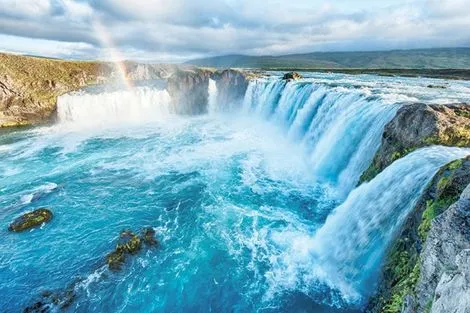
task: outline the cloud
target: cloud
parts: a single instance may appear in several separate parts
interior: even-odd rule
[[[9,35],[10,42],[0,41],[0,50],[13,49],[21,42],[21,50],[61,57],[75,57],[84,58],[107,57],[111,45],[120,50],[125,58],[155,60],[178,61],[194,57],[237,53],[248,54],[280,54],[327,50],[365,50],[380,49],[455,46],[465,46],[470,44],[470,0],[394,0],[382,2],[339,0],[334,1],[306,0],[289,1],[271,0],[259,1],[237,0],[172,0],[21,0],[0,0],[0,34]],[[38,47],[38,40],[48,41],[46,50]],[[95,28],[99,22],[105,30],[100,32]],[[71,46],[78,50],[75,54],[70,51]],[[56,51],[52,43],[56,43]]]

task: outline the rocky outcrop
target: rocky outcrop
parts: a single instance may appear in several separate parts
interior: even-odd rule
[[[197,69],[195,70],[191,70],[177,71],[168,78],[167,83],[167,90],[171,97],[173,103],[172,107],[176,110],[174,113],[192,115],[202,114],[207,112],[208,98],[208,90],[209,80],[214,71],[210,70]]]
[[[420,147],[431,145],[460,146],[459,147],[470,146],[470,106],[465,104],[443,105],[409,104],[400,108],[395,117],[385,127],[382,139],[382,143],[372,163],[362,176],[360,181],[362,182],[370,180],[394,161]]]
[[[208,88],[210,79],[216,80],[217,86],[217,102],[222,106],[229,107],[235,103],[239,103],[244,97],[250,79],[257,77],[254,73],[232,69],[219,71],[205,68],[201,69],[181,70],[176,72],[168,78],[167,89],[174,103],[172,107],[178,110],[174,113],[193,115],[207,113],[208,107]]]
[[[435,219],[432,223],[421,258],[421,273],[416,288],[416,312],[424,312],[427,308],[432,308],[432,312],[470,312],[470,306],[460,309],[458,308],[463,305],[466,297],[470,304],[470,294],[470,263],[464,263],[470,261],[470,184],[463,193],[459,200],[446,211]],[[459,294],[468,296],[460,298]]]
[[[40,226],[44,223],[48,222],[52,219],[53,215],[49,209],[45,208],[41,208],[24,214],[17,218],[9,225],[8,229],[13,232],[19,232],[27,230],[36,227]]]
[[[225,108],[230,108],[233,104],[238,103],[243,99],[250,80],[256,77],[253,73],[238,70],[231,69],[227,70],[224,70],[220,72],[216,72],[212,75],[212,79],[216,80],[217,86],[217,103]]]
[[[283,79],[284,80],[298,80],[303,78],[303,76],[297,72],[291,72],[284,74]]]
[[[443,284],[442,288],[450,288],[450,281],[454,285],[462,281],[459,275],[455,280],[443,274],[450,275],[449,269],[457,269],[455,264],[457,256],[464,250],[470,248],[470,186],[463,192],[464,188],[470,184],[470,157],[452,162],[440,169],[431,182],[406,221],[399,236],[390,250],[383,268],[381,282],[378,289],[378,293],[371,299],[368,308],[367,312],[408,313],[429,313],[432,307],[434,311],[433,299],[439,298],[438,285],[442,279]],[[441,300],[443,306],[451,305]],[[437,312],[455,312],[446,310]]]
[[[462,313],[470,313],[470,249],[464,249],[455,257],[455,269],[444,272],[435,291],[434,301],[431,305],[431,313],[445,313],[449,312]]]

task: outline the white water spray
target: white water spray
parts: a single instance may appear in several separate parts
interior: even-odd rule
[[[217,85],[216,81],[212,79],[209,79],[208,90],[208,112],[210,113],[214,113],[218,112],[217,97],[218,96]]]
[[[171,98],[166,90],[160,90],[149,87],[133,87],[135,88],[113,91],[105,91],[98,93],[90,93],[83,91],[64,95],[59,97],[57,112],[60,123],[72,123],[80,125],[94,125],[92,126],[107,125],[117,123],[135,123],[146,122],[160,119],[168,115],[172,111],[171,104]]]

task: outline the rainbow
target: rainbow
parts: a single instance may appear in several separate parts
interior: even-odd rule
[[[119,50],[114,43],[112,38],[110,34],[100,21],[96,19],[93,24],[97,38],[100,42],[102,47],[106,49],[108,53],[107,57],[110,61],[114,63],[119,74],[121,80],[128,89],[132,88],[133,84],[131,80],[127,78],[127,72],[125,62],[125,57],[121,54]]]

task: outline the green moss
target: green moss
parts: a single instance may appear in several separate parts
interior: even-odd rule
[[[422,220],[418,228],[418,233],[422,241],[426,240],[427,236],[428,233],[431,227],[431,223],[433,219],[437,216],[437,213],[436,206],[433,200],[428,200],[426,203],[426,208],[422,215]]]
[[[403,157],[417,149],[417,147],[407,147],[409,148],[399,149],[393,153],[392,152],[391,158],[392,162],[393,162]]]
[[[400,256],[397,265],[396,265],[399,269],[397,273],[399,279],[392,289],[390,299],[383,308],[383,313],[397,313],[401,312],[403,305],[405,297],[410,294],[413,294],[416,285],[419,278],[420,272],[420,265],[418,259],[414,260],[408,258],[405,250],[399,254]]]
[[[360,184],[364,182],[372,180],[380,171],[378,167],[373,164],[371,164],[367,170],[362,174],[360,178],[359,183]]]
[[[424,242],[426,241],[428,233],[431,228],[432,220],[446,210],[450,205],[457,200],[453,197],[448,198],[442,198],[436,201],[430,200],[426,201],[426,208],[422,215],[422,219],[420,224],[418,227],[418,232],[420,239]]]
[[[461,159],[457,159],[459,160],[454,161],[449,164],[447,168],[450,170],[455,170],[462,167],[463,165],[463,160]]]
[[[438,182],[437,186],[438,190],[442,190],[445,189],[445,188],[449,183],[451,181],[451,177],[447,176],[445,176],[441,178]]]
[[[425,307],[424,310],[425,313],[430,313],[432,308],[433,302],[432,298],[431,300],[430,300],[427,302]]]

